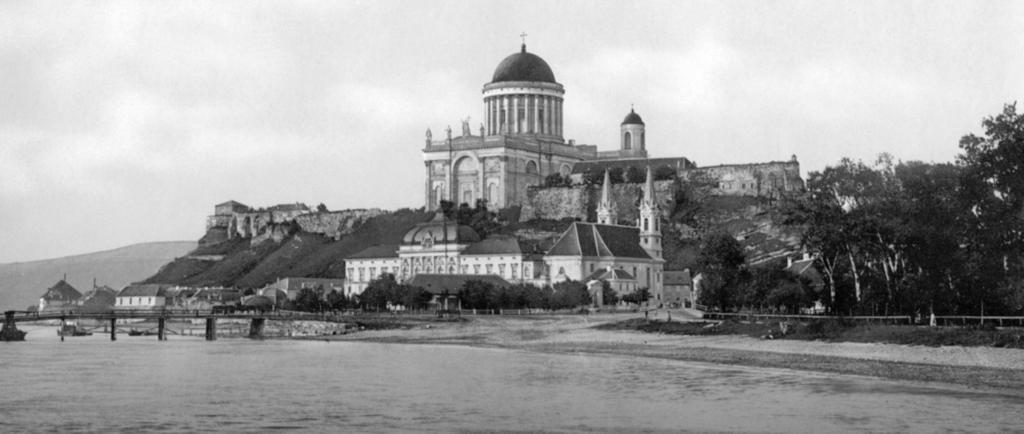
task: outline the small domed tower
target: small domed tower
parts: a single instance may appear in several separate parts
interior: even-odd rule
[[[639,115],[631,108],[630,112],[625,118],[620,126],[620,140],[621,144],[620,149],[623,154],[642,157],[646,157],[645,130],[645,124]]]
[[[660,208],[657,203],[654,190],[654,181],[651,168],[647,166],[647,177],[639,210],[640,217],[638,223],[641,246],[652,257],[656,259],[662,259],[662,237],[660,229]]]

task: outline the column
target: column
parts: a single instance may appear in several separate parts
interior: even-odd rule
[[[111,318],[110,323],[110,337],[111,341],[116,341],[116,318]]]
[[[216,340],[216,318],[209,317],[205,319],[205,340],[210,341]]]
[[[510,115],[508,110],[509,106],[508,96],[506,95],[501,96],[502,103],[501,112],[504,113],[504,117],[501,122],[501,129],[503,134],[508,134],[509,130],[509,119]]]
[[[545,133],[551,135],[553,134],[552,123],[551,121],[552,117],[552,105],[553,97],[547,96],[545,99],[545,129]]]
[[[512,100],[512,120],[513,118],[512,127],[509,131],[514,134],[519,134],[519,123],[518,112],[519,100],[518,95],[513,95]]]
[[[534,95],[534,132],[540,135],[541,131],[541,95]]]

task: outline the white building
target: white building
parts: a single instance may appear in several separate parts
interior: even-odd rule
[[[166,304],[166,292],[170,285],[154,284],[132,284],[122,289],[116,296],[114,309],[158,309],[163,308]]]

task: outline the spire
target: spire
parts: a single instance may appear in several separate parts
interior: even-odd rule
[[[608,170],[606,169],[604,176],[603,183],[602,191],[601,204],[608,204],[610,201],[610,175]]]
[[[652,171],[649,165],[647,167],[646,182],[644,190],[644,194],[643,201],[647,204],[656,206],[656,202],[654,198],[654,181]]]
[[[617,224],[616,206],[611,197],[611,185],[609,171],[606,169],[603,183],[601,200],[598,206],[597,215],[599,224]]]

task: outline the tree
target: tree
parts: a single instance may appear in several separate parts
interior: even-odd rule
[[[615,290],[611,288],[610,282],[602,280],[602,300],[605,305],[615,305],[618,301],[618,296]]]
[[[626,170],[623,176],[625,181],[631,183],[641,183],[646,181],[646,172],[635,166],[629,166]]]
[[[640,305],[649,301],[651,297],[651,295],[648,288],[644,287],[645,288],[639,288],[629,293],[622,296],[621,300],[627,303]]]
[[[969,212],[965,219],[967,234],[962,243],[972,259],[971,268],[978,271],[973,282],[978,304],[988,301],[990,306],[994,302],[1006,311],[1017,312],[1021,311],[1019,290],[1024,284],[1024,174],[1024,115],[1018,114],[1015,103],[1004,105],[1002,113],[983,120],[984,136],[966,135],[960,141],[961,152],[957,161],[963,168],[961,181],[962,199]]]
[[[328,209],[324,203],[320,203],[317,207],[317,211],[322,213],[327,212],[328,212]]]
[[[293,303],[293,308],[300,311],[313,312],[319,312],[323,310],[325,304],[323,300],[324,292],[322,285],[315,288],[302,288],[297,295]]]
[[[398,299],[398,295],[400,290],[400,285],[395,279],[394,275],[389,273],[385,273],[376,279],[370,281],[365,289],[360,295],[359,300],[360,304],[364,310],[382,311],[386,309],[388,304]]]
[[[581,282],[570,280],[557,283],[553,286],[553,291],[550,304],[550,309],[568,309],[591,304],[592,300],[586,285]]]

